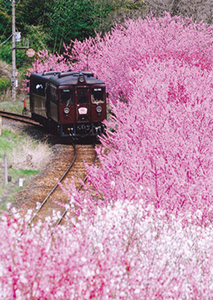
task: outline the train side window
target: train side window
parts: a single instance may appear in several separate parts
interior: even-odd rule
[[[37,82],[34,86],[33,88],[33,92],[37,94],[37,95],[44,96],[45,96],[45,92],[44,85],[45,84]]]
[[[57,90],[54,86],[50,86],[50,101],[51,101],[57,104],[58,100]]]
[[[88,101],[87,90],[78,90],[77,95],[77,100],[78,104],[83,104],[88,103]]]
[[[36,90],[43,89],[43,85],[41,84],[37,84],[36,86]]]
[[[104,103],[104,89],[100,88],[93,88],[92,90],[91,99],[92,103]]]
[[[64,90],[60,90],[60,94],[61,102],[62,105],[66,105],[73,104],[73,91],[69,89],[62,89]]]

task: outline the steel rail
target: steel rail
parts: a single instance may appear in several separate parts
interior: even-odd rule
[[[62,214],[62,216],[60,218],[53,227],[53,229],[55,228],[60,224],[67,213],[68,211],[67,207]],[[97,159],[97,151],[95,154],[95,157],[93,161],[93,163],[94,165]],[[83,183],[82,185],[81,183],[77,189],[77,191],[80,191],[83,186]],[[83,182],[84,184],[87,180],[87,177],[89,176],[86,175],[83,180]],[[95,147],[95,145],[92,146]]]
[[[75,161],[77,156],[77,152],[75,144],[72,144],[74,149],[74,156],[69,166],[62,176],[61,177],[57,182],[50,192],[48,194],[41,204],[40,205],[39,207],[30,219],[27,224],[29,226],[32,222],[34,219],[38,214],[44,205],[56,189],[59,185],[59,183],[63,181],[63,180],[66,176],[72,167]]]
[[[22,122],[28,124],[41,126],[43,125],[41,125],[37,122],[31,119],[31,117],[19,114],[17,114],[9,112],[4,111],[0,111],[0,116],[2,116],[4,118],[10,119],[16,121]]]

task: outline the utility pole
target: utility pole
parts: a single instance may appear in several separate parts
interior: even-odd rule
[[[16,34],[15,27],[15,0],[11,0],[12,10],[12,76],[11,80],[12,90],[12,101],[16,101],[16,45],[15,38]]]

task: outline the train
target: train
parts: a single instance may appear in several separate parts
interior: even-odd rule
[[[84,137],[88,136],[97,137],[101,135],[105,132],[105,127],[103,123],[107,116],[106,95],[106,87],[104,82],[95,77],[93,73],[89,71],[75,71],[69,70],[64,72],[52,71],[36,73],[32,73],[28,84],[29,88],[30,104],[30,108],[32,119],[40,123],[51,132],[55,132],[61,137]]]

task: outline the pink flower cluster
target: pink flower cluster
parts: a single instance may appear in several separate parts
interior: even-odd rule
[[[105,195],[105,201],[110,202],[120,199],[131,199],[135,202],[135,195],[142,197],[149,203],[153,203],[156,208],[164,209],[168,212],[193,211],[200,209],[211,222],[213,198],[212,194],[213,186],[213,92],[211,79],[212,71],[204,71],[175,60],[170,60],[166,62],[149,62],[144,72],[132,71],[129,77],[133,83],[132,95],[129,99],[129,105],[118,102],[112,109],[116,117],[105,123],[108,127],[107,136],[101,139],[102,144],[110,150],[106,155],[99,149],[99,158],[101,162],[102,168],[88,167],[89,180],[101,194]]]
[[[51,54],[49,54],[47,50],[41,50],[43,51],[39,51],[36,56],[37,56],[31,68],[29,68],[27,73],[25,75],[29,78],[32,73],[43,72],[47,72],[51,70],[64,71],[68,71],[69,67],[69,65],[65,60],[64,56],[56,54],[57,55]],[[30,80],[26,78],[25,83],[22,88],[23,91],[28,91],[27,82]]]
[[[185,63],[192,67],[194,66],[202,70],[212,70],[213,57],[212,36],[212,26],[208,27],[204,23],[196,24],[190,19],[178,17],[171,17],[167,12],[163,18],[150,18],[126,21],[124,26],[118,25],[102,38],[98,33],[95,39],[90,38],[82,42],[76,41],[64,49],[67,56],[70,51],[70,58],[74,58],[78,60],[74,67],[80,69],[88,68],[106,82],[108,87],[112,102],[116,103],[118,99],[123,95],[127,101],[131,95],[134,85],[131,84],[133,78],[129,75],[132,70],[138,70],[143,73],[149,65],[156,61],[165,62],[171,59]],[[168,78],[171,75],[167,74]]]

